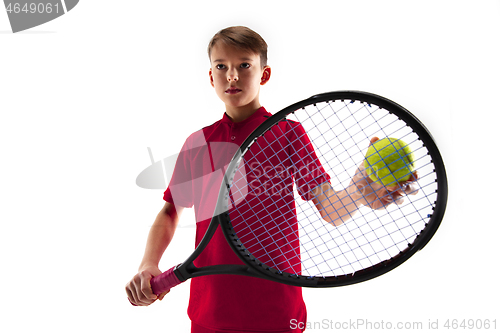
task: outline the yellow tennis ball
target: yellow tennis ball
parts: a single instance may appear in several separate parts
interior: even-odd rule
[[[401,182],[409,179],[414,170],[414,156],[409,146],[401,140],[394,138],[383,138],[370,145],[365,156],[364,165],[368,175],[374,182],[385,186],[396,185],[396,182]]]

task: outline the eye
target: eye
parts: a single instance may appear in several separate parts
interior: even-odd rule
[[[251,65],[248,63],[243,63],[239,66],[242,68],[250,68]]]
[[[221,70],[225,68],[225,65],[221,64],[217,64],[219,65],[216,65],[216,69],[217,69]]]

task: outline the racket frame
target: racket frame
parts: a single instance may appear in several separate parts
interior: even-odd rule
[[[182,263],[173,268],[172,273],[180,281],[170,286],[176,285],[190,278],[209,275],[223,274],[240,275],[263,278],[273,281],[301,287],[333,287],[349,285],[365,281],[386,273],[399,266],[427,244],[433,236],[438,228],[445,213],[448,189],[446,173],[443,160],[431,134],[423,124],[411,113],[400,105],[384,97],[375,94],[359,91],[345,90],[319,94],[291,105],[268,118],[244,141],[230,162],[222,182],[215,212],[224,212],[213,216],[204,236],[192,254]],[[424,144],[432,157],[437,177],[437,187],[439,191],[433,212],[425,227],[410,246],[390,259],[351,274],[327,277],[297,275],[279,271],[262,263],[245,249],[233,231],[229,215],[224,206],[227,205],[227,195],[232,179],[245,152],[257,138],[264,134],[267,130],[290,114],[306,106],[334,100],[347,101],[358,101],[376,105],[392,113],[408,124],[413,130],[418,129],[419,138]],[[207,246],[219,225],[231,248],[242,261],[242,265],[218,265],[197,268],[193,262]]]
[[[228,213],[220,214],[216,216],[225,237],[233,250],[243,262],[261,277],[278,282],[296,286],[311,287],[329,287],[350,285],[371,279],[386,273],[400,265],[418,251],[425,247],[437,230],[445,213],[448,189],[446,173],[443,160],[433,138],[427,128],[410,112],[400,105],[386,98],[375,94],[359,91],[345,90],[319,94],[291,105],[275,114],[262,123],[242,144],[227,169],[218,199],[218,205],[224,202],[227,191],[230,187],[233,175],[237,169],[241,158],[252,143],[265,133],[269,129],[280,121],[285,119],[289,114],[306,106],[335,100],[346,101],[358,101],[376,105],[392,113],[409,125],[413,130],[418,129],[419,139],[423,142],[433,159],[439,192],[433,212],[425,227],[411,244],[397,255],[389,259],[354,273],[329,277],[307,276],[281,272],[261,262],[247,251],[234,233]],[[219,211],[223,211],[224,207],[218,206]]]

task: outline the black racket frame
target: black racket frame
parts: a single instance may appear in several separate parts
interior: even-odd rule
[[[224,211],[224,206],[227,199],[226,195],[231,185],[232,177],[238,166],[240,160],[251,144],[271,127],[295,111],[314,104],[338,100],[343,101],[358,101],[376,105],[393,114],[410,126],[424,144],[432,159],[437,177],[437,196],[433,212],[425,227],[408,248],[391,258],[368,268],[350,274],[328,277],[297,275],[279,271],[262,263],[250,253],[242,244],[234,232],[229,215],[227,211],[216,215],[212,218],[206,233],[196,249],[186,261],[176,267],[174,272],[181,282],[193,277],[218,274],[227,274],[251,276],[270,280],[291,285],[305,287],[333,287],[349,285],[365,281],[384,274],[399,266],[428,243],[439,227],[444,215],[447,203],[448,187],[444,162],[432,136],[425,126],[411,113],[400,105],[384,97],[375,94],[359,91],[346,90],[318,94],[289,106],[270,117],[255,130],[243,143],[232,159],[228,167],[220,189],[216,212]],[[242,261],[242,265],[218,265],[198,268],[193,263],[209,242],[219,226],[232,249]]]

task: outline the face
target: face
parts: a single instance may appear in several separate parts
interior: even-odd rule
[[[262,69],[259,55],[251,52],[239,49],[219,43],[214,46],[211,51],[211,68],[209,73],[211,85],[214,87],[217,95],[226,104],[226,111],[229,115],[239,113],[257,110],[260,106],[259,99],[260,86],[266,84],[270,77],[270,68],[267,66]]]

